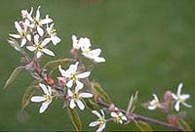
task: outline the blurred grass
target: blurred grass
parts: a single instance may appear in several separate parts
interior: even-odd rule
[[[64,56],[69,56],[69,49],[71,46],[71,35],[84,36],[91,38],[94,48],[99,47],[103,50],[102,56],[108,61],[104,64],[97,65],[91,77],[100,82],[105,89],[111,96],[112,99],[119,107],[126,108],[130,95],[139,89],[139,99],[136,112],[149,117],[155,117],[161,120],[165,120],[165,115],[158,112],[152,112],[142,108],[140,104],[152,98],[152,92],[162,97],[165,90],[170,89],[176,92],[176,88],[180,81],[184,83],[183,93],[191,93],[191,99],[187,100],[189,104],[195,105],[194,98],[194,93],[195,63],[194,59],[195,53],[195,48],[194,44],[195,40],[195,1],[191,0],[147,0],[149,1],[141,0],[134,1],[132,0],[124,0],[122,1],[114,0],[37,0],[27,1],[29,0],[1,0],[0,5],[0,55],[1,59],[0,66],[0,86],[2,89],[6,80],[16,66],[20,65],[20,55],[7,45],[6,39],[9,33],[16,31],[13,22],[20,19],[20,10],[25,9],[30,10],[31,6],[36,7],[41,4],[41,9],[42,17],[48,13],[54,20],[59,35],[63,40],[59,46],[55,47],[56,58]],[[28,74],[24,72],[9,89],[0,91],[0,130],[74,130],[67,115],[65,110],[61,108],[63,102],[59,101],[54,102],[45,114],[40,115],[38,112],[39,104],[31,104],[24,115],[26,116],[21,116],[20,109],[21,100],[25,89],[32,80]],[[88,127],[88,123],[96,118],[87,112],[80,111],[84,130],[95,130]],[[134,124],[125,126],[119,125],[114,125],[110,123],[105,130],[135,130]],[[186,110],[188,114],[186,119],[195,130],[195,122],[194,108],[188,109],[182,107],[182,110]],[[153,126],[161,130],[166,130],[164,128]],[[55,59],[47,57],[47,60]]]

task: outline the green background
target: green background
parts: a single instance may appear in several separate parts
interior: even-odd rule
[[[57,56],[53,58],[48,56],[45,60],[50,60],[69,56],[69,50],[72,44],[71,39],[72,34],[79,36],[87,36],[92,40],[93,48],[99,47],[103,50],[102,55],[107,59],[106,63],[97,65],[92,74],[91,78],[101,83],[104,88],[110,95],[112,100],[120,107],[126,109],[130,95],[137,90],[139,91],[139,97],[136,112],[142,115],[156,118],[162,120],[166,120],[166,115],[158,110],[154,112],[146,109],[141,106],[142,102],[146,102],[152,98],[152,94],[155,93],[162,99],[165,91],[169,89],[175,92],[177,87],[180,82],[184,83],[183,93],[188,93],[192,96],[187,102],[194,106],[190,109],[181,106],[181,110],[186,111],[187,115],[186,121],[190,123],[191,127],[195,130],[195,116],[194,111],[195,101],[194,97],[195,87],[195,63],[194,59],[195,55],[195,0],[99,0],[1,0],[0,3],[0,93],[0,130],[74,130],[69,120],[65,109],[62,109],[62,103],[60,100],[53,103],[45,113],[40,115],[38,112],[39,104],[34,103],[29,106],[24,114],[21,113],[21,101],[23,93],[32,80],[28,73],[22,74],[12,86],[3,91],[3,86],[14,68],[20,65],[20,55],[11,48],[6,42],[9,33],[17,32],[14,26],[14,21],[21,19],[20,10],[25,9],[29,11],[31,6],[37,8],[38,4],[42,6],[41,10],[42,18],[48,13],[54,20],[58,34],[61,37],[62,41],[59,45],[53,48]],[[88,123],[96,119],[93,115],[86,111],[80,113],[83,124],[83,130],[94,130],[97,128],[89,128]],[[134,130],[136,129],[133,123],[125,126],[108,123],[106,130]],[[161,127],[152,126],[159,130],[168,130]]]

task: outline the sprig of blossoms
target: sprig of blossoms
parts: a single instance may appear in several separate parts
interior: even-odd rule
[[[15,21],[15,27],[17,30],[18,34],[12,34],[14,33],[9,34],[9,36],[17,40],[19,39],[21,42],[20,47],[22,47],[26,45],[26,48],[30,51],[35,52],[35,56],[36,58],[40,58],[43,54],[44,53],[51,56],[55,56],[55,54],[50,50],[45,47],[48,46],[49,42],[51,42],[55,45],[57,45],[61,40],[57,35],[55,27],[54,29],[54,24],[52,19],[47,15],[43,19],[41,18],[40,9],[41,7],[39,6],[36,11],[36,14],[37,15],[33,16],[33,9],[32,7],[29,13],[27,10],[21,10],[22,20],[18,21]]]

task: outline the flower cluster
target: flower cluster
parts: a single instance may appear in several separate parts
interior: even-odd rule
[[[188,94],[181,94],[181,92],[183,85],[184,84],[180,83],[177,89],[177,94],[175,94],[171,92],[169,92],[169,91],[165,93],[164,102],[161,103],[158,98],[156,94],[153,94],[154,99],[153,100],[149,102],[148,106],[147,106],[149,110],[156,110],[154,109],[159,108],[165,110],[169,109],[171,108],[167,108],[171,106],[170,104],[172,104],[172,102],[174,103],[175,101],[175,105],[174,107],[177,112],[180,110],[180,104],[182,104],[187,107],[189,107],[187,108],[193,107],[185,102],[188,98],[189,100],[190,95]]]
[[[105,58],[101,57],[98,56],[101,54],[101,50],[100,48],[92,50],[91,49],[91,43],[90,39],[86,37],[84,38],[81,37],[78,41],[77,37],[74,35],[72,35],[73,46],[73,50],[79,51],[77,50],[81,49],[82,55],[91,60],[97,63],[105,62]]]
[[[30,51],[35,53],[36,58],[40,58],[43,54],[46,54],[51,56],[55,56],[55,55],[52,50],[47,49],[47,46],[51,40],[54,45],[55,45],[59,43],[61,40],[57,35],[56,30],[54,27],[54,23],[51,23],[54,21],[48,16],[50,15],[46,15],[45,18],[42,19],[40,13],[40,9],[41,7],[39,6],[36,11],[36,15],[35,16],[31,16],[33,15],[33,7],[29,13],[27,10],[21,10],[22,20],[18,21],[15,21],[15,28],[16,28],[18,33],[16,34],[9,34],[10,38],[9,42],[13,42],[12,39],[20,40],[20,47],[22,47],[26,46],[26,48]]]

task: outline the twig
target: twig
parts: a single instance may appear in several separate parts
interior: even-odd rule
[[[137,121],[143,121],[149,123],[158,125],[164,127],[174,130],[179,131],[184,131],[182,128],[176,127],[164,122],[157,120],[147,117],[137,114],[133,114],[129,116],[133,116],[133,119]],[[97,102],[97,104],[103,107],[109,108],[111,106],[100,99],[98,99]],[[119,108],[118,110],[128,116],[125,110]]]

